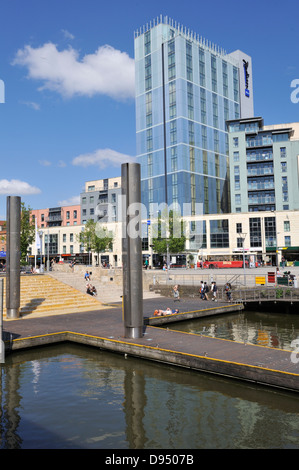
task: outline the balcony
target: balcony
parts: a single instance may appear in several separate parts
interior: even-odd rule
[[[249,148],[257,147],[272,146],[273,143],[272,136],[268,135],[270,136],[260,136],[256,138],[248,138],[246,141],[246,147]]]
[[[256,182],[254,183],[248,182],[248,191],[266,190],[270,190],[275,189],[275,187],[274,182]]]

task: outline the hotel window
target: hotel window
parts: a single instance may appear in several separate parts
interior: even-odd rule
[[[82,197],[82,204],[86,204],[86,197]]]
[[[177,143],[177,132],[176,121],[172,121],[171,123],[170,121],[170,144],[172,145]]]
[[[70,253],[73,254],[73,245],[70,245]]]
[[[94,196],[91,196],[89,199],[90,204],[91,203],[94,203]]]
[[[217,96],[214,92],[212,95],[213,114],[213,126],[217,128],[218,126],[218,101]]]
[[[280,156],[281,158],[285,158],[286,156],[286,147],[280,147]]]
[[[203,49],[199,48],[199,71],[200,85],[204,87],[205,87],[205,54]]]
[[[94,215],[94,208],[90,208],[90,215]]]
[[[211,55],[211,67],[212,85],[212,90],[213,92],[217,92],[217,74],[216,61],[216,57],[213,55]]]
[[[200,88],[200,95],[201,113],[201,119],[202,123],[206,124],[206,90],[202,88]]]
[[[226,98],[228,95],[228,81],[227,68],[227,64],[224,60],[222,63],[223,82],[223,94]]]
[[[176,83],[177,82],[173,81],[169,83],[169,118],[172,119],[176,117]]]
[[[66,254],[66,247],[64,244],[63,249],[63,254]]]
[[[235,151],[234,153],[233,151],[233,156],[234,162],[238,162],[239,160],[239,151]]]
[[[192,43],[188,41],[186,41],[186,70],[187,80],[193,81],[192,64]]]
[[[250,237],[250,246],[253,247],[259,247],[262,245],[261,228],[261,219],[259,218],[251,218],[249,219]]]
[[[239,79],[238,70],[235,66],[233,69],[233,79],[234,97],[234,101],[238,102],[239,100]]]
[[[238,233],[242,233],[242,223],[236,223],[236,232]]]
[[[73,242],[73,233],[71,233],[70,236],[70,242]]]
[[[41,214],[41,221],[44,222],[44,214]]]
[[[145,97],[146,101],[146,126],[148,127],[152,125],[152,92],[148,92]]]
[[[153,141],[152,132],[152,128],[146,130],[146,137],[147,147],[147,151],[152,151],[153,147]]]
[[[235,204],[237,205],[241,205],[241,194],[235,194]]]
[[[66,214],[66,219],[69,220],[70,218],[70,211],[67,211]]]
[[[219,152],[219,131],[215,129],[214,130],[214,150],[215,152]]]
[[[234,167],[234,178],[235,186],[235,190],[239,190],[240,188],[240,175],[239,166],[237,165],[235,166]]]
[[[210,244],[211,248],[228,248],[229,246],[229,238],[228,221],[227,219],[224,219],[220,220],[211,220],[210,223]]]
[[[147,91],[151,89],[152,88],[152,84],[151,65],[151,57],[149,54],[146,58],[145,56],[145,90]]]
[[[207,130],[206,126],[201,126],[202,130],[202,146],[205,150],[207,147]]]
[[[288,184],[287,177],[282,177],[282,188],[283,198],[283,202],[288,202]]]
[[[224,98],[223,102],[224,104],[224,119],[226,122],[229,118],[229,108],[228,99]]]
[[[66,243],[66,234],[63,234],[63,242]]]
[[[95,190],[95,186],[93,184],[92,186],[88,186],[88,191],[94,191]]]
[[[194,119],[194,114],[193,95],[193,87],[192,83],[187,82],[187,96],[188,114],[188,119]]]
[[[189,122],[188,120],[188,129],[189,143],[190,145],[194,145],[194,122],[190,120]]]
[[[285,246],[291,246],[291,236],[286,236],[284,237],[285,243],[284,242]]]
[[[233,140],[233,147],[235,148],[239,146],[239,141],[238,137],[234,137]]]
[[[73,213],[73,218],[76,219],[77,219],[77,210],[74,210]]]
[[[281,163],[281,171],[283,172],[287,172],[287,163],[288,162],[284,161],[282,162]]]
[[[177,169],[177,149],[176,147],[172,147],[171,150],[171,171],[176,171]]]
[[[114,204],[116,201],[116,194],[114,193],[113,192],[111,196],[111,200]]]
[[[144,54],[146,55],[150,53],[151,51],[151,32],[149,31],[147,31],[144,36]]]
[[[176,41],[172,40],[168,42],[168,79],[171,80],[175,79],[176,75],[175,64],[175,42]]]
[[[284,232],[290,232],[290,221],[288,220],[286,221],[284,221]]]

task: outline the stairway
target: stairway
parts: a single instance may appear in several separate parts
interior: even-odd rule
[[[20,280],[20,308],[19,312],[21,317],[26,317],[30,318],[38,316],[44,316],[61,314],[66,313],[90,311],[102,309],[103,306],[97,298],[84,293],[48,275],[23,275]],[[3,289],[4,293],[3,298],[3,316],[6,320],[6,278],[4,277]]]

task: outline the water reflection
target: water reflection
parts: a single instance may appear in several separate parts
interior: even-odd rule
[[[168,325],[169,328],[186,332],[211,336],[217,338],[221,338],[236,341],[289,350],[293,349],[291,345],[292,341],[299,337],[299,316],[290,314],[275,314],[247,311],[238,313],[207,317],[195,320],[182,322]]]
[[[128,358],[75,345],[63,345],[13,354],[6,358],[6,364],[1,367],[0,449],[31,448],[51,448],[158,449],[247,448],[299,448],[297,436],[299,432],[299,400],[297,396],[206,375],[188,370],[156,364],[138,359]]]

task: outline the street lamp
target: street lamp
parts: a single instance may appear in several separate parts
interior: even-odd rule
[[[41,230],[39,231],[40,243],[40,255],[41,259],[40,266],[40,273],[44,272],[43,271],[42,262],[42,243],[43,231]]]
[[[275,253],[276,267],[278,267],[278,238],[277,223],[276,210],[272,210],[270,211],[274,214],[275,220]]]
[[[244,280],[244,285],[246,285],[246,273],[245,269],[246,271],[245,260],[245,249],[244,244],[247,233],[240,233],[240,234],[242,238],[242,242],[243,258],[243,264]]]

